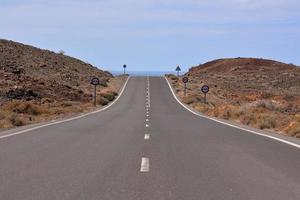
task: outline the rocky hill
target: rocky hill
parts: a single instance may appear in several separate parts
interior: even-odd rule
[[[219,85],[219,87],[232,90],[239,92],[268,92],[280,94],[282,93],[292,95],[300,95],[300,68],[294,65],[270,60],[250,58],[237,58],[233,59],[220,59],[203,64],[196,67],[192,67],[186,75],[192,77],[203,80],[210,83]]]
[[[64,100],[79,101],[87,101],[90,94],[87,89],[90,88],[89,80],[94,76],[101,78],[104,84],[112,77],[112,75],[77,59],[65,55],[41,49],[7,40],[0,40],[0,92],[0,102],[1,102],[11,99],[41,99],[46,98],[60,101]]]
[[[114,98],[102,92],[110,92],[115,96],[122,81],[116,79],[110,73],[99,69],[89,64],[72,57],[64,55],[64,52],[56,53],[51,51],[45,50],[15,42],[1,39],[0,44],[0,128],[6,128],[44,120],[55,117],[62,114],[78,113],[86,110],[90,105],[93,88],[90,84],[91,77],[98,77],[102,81],[98,92],[109,99],[102,98],[100,104],[106,104]]]
[[[204,113],[212,116],[226,119],[263,129],[270,129],[285,134],[300,137],[300,68],[294,65],[271,60],[252,58],[236,58],[232,59],[221,59],[212,61],[192,68],[184,75],[189,77],[188,91],[187,96],[183,96],[183,85],[181,81],[175,77],[171,78],[174,86],[184,102]],[[210,91],[208,95],[208,104],[203,103],[203,95],[200,91],[201,86],[205,84],[210,85]]]

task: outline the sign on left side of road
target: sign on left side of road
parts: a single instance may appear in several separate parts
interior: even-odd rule
[[[91,84],[94,85],[100,85],[100,81],[99,78],[95,77],[91,79]]]

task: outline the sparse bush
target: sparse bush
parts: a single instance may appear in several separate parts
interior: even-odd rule
[[[60,104],[62,107],[70,107],[74,105],[70,102],[64,102]]]
[[[300,124],[299,126],[295,126],[291,129],[290,130],[288,133],[292,136],[296,136],[299,135],[300,137]]]
[[[294,117],[294,119],[295,121],[300,123],[300,114],[296,114]]]
[[[222,115],[222,118],[227,120],[231,118],[232,118],[232,110],[230,109],[225,109]]]
[[[107,83],[108,81],[102,81],[101,80],[100,85],[104,87],[108,87],[108,84]]]
[[[188,97],[184,97],[183,100],[184,103],[189,105],[197,102],[197,100],[198,102],[197,97],[193,96],[186,96]]]
[[[270,93],[262,93],[261,96],[262,99],[268,99],[274,97],[274,94]]]
[[[291,101],[295,99],[296,98],[292,95],[285,95],[284,98],[284,100],[289,101]]]
[[[15,126],[23,126],[25,124],[21,118],[15,113],[12,113],[9,117],[9,121]]]
[[[59,53],[61,55],[65,55],[66,52],[62,50],[60,50]]]
[[[169,78],[173,81],[177,81],[180,79],[178,77],[172,74],[167,74],[166,76]]]
[[[242,121],[241,119],[242,123],[243,123],[247,125],[253,125],[257,123],[257,120],[255,114],[252,112],[246,112],[244,115]]]
[[[210,109],[209,105],[200,103],[196,103],[198,104],[194,105],[195,109],[203,113],[207,113],[206,114],[210,111]]]
[[[293,136],[300,137],[300,123],[295,122],[291,122],[293,123],[289,123],[291,124],[285,129],[286,133],[290,135],[291,136]]]
[[[107,105],[109,102],[110,101],[103,97],[100,97],[99,101],[98,99],[98,104],[102,105],[103,106]]]
[[[267,109],[271,111],[276,110],[276,106],[273,102],[269,101],[261,100],[262,101],[257,101],[256,103],[256,107],[259,108],[263,108]]]
[[[6,118],[6,116],[4,112],[5,111],[0,110],[0,120],[2,120]]]
[[[109,101],[113,101],[117,95],[117,93],[115,92],[110,91],[105,93],[100,94],[100,96],[108,100]]]
[[[261,129],[271,129],[276,127],[276,118],[273,116],[266,114],[264,114],[260,116],[259,119],[258,124],[259,122],[258,127]]]
[[[12,102],[8,104],[5,108],[7,110],[11,112],[26,114],[31,115],[39,115],[46,112],[42,107],[31,102],[17,101],[12,101]]]
[[[66,110],[62,108],[52,108],[51,110],[51,114],[58,115],[60,115],[66,113]]]
[[[43,111],[40,106],[38,106],[30,102],[14,102],[9,106],[11,107],[13,112],[18,113],[33,115],[38,115],[42,114]]]
[[[224,105],[226,106],[216,107],[214,110],[212,114],[216,117],[220,117],[227,120],[231,119],[235,119],[244,114],[242,110],[241,112],[241,109],[237,107],[230,105]]]

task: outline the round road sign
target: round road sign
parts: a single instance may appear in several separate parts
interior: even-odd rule
[[[182,81],[184,82],[182,83],[188,83],[189,80],[188,77],[183,77]]]
[[[99,78],[94,77],[94,78],[91,79],[91,84],[94,85],[99,85],[100,83],[100,82]]]
[[[203,85],[201,89],[202,92],[205,93],[205,94],[209,92],[209,86],[205,85]]]

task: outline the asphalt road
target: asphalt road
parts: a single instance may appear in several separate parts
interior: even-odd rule
[[[150,200],[251,200],[300,200],[300,149],[277,141],[224,125],[208,119],[201,118],[191,113],[181,106],[174,98],[164,78],[151,77],[149,81],[150,86],[148,95],[148,81],[146,77],[131,77],[123,94],[113,106],[101,112],[70,121],[41,128],[17,135],[0,139],[0,200],[7,200]]]

